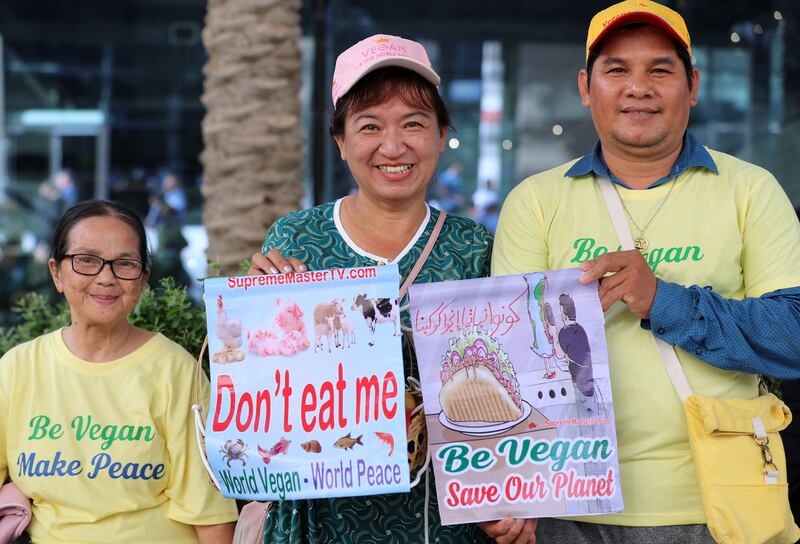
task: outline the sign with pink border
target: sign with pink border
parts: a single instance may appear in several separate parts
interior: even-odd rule
[[[415,285],[410,288],[410,313],[423,393],[430,449],[442,522],[446,525],[493,520],[508,516],[520,518],[593,515],[623,511],[617,454],[617,444],[602,311],[595,284],[581,285],[578,280],[581,274],[576,268],[511,276]]]

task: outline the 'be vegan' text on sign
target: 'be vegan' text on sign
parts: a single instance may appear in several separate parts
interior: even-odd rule
[[[595,284],[583,285],[578,282],[580,270],[570,269],[501,277],[415,285],[410,288],[410,312],[423,392],[429,444],[435,473],[440,515],[444,525],[494,520],[504,517],[542,517],[589,515],[622,511],[623,506],[603,317]]]

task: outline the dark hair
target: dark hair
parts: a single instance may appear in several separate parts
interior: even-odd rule
[[[693,78],[693,69],[691,57],[687,49],[677,40],[672,37],[675,47],[676,53],[683,65],[687,76],[688,85],[690,90],[693,88],[694,79]],[[591,78],[593,66],[601,52],[606,38],[602,38],[590,51],[587,60],[587,87],[590,87]],[[630,24],[621,26],[620,29],[635,29],[647,26],[652,26],[645,23],[632,23]]]
[[[551,305],[549,303],[545,302],[543,307],[544,315],[546,322],[552,325],[555,325],[555,318],[552,309]]]
[[[89,200],[77,204],[68,209],[61,217],[56,226],[51,245],[50,257],[58,261],[62,260],[67,250],[68,236],[75,225],[82,220],[92,217],[116,217],[128,224],[136,234],[139,241],[139,249],[140,259],[145,263],[145,267],[149,268],[150,259],[145,230],[141,219],[136,212],[124,205],[116,202],[103,200]]]
[[[572,298],[569,294],[561,294],[559,297],[559,303],[566,317],[572,321],[576,321],[576,312],[574,300]]]
[[[433,112],[437,119],[439,129],[451,128],[451,121],[447,108],[436,87],[417,73],[405,68],[391,66],[373,71],[365,76],[337,101],[329,130],[331,136],[344,134],[345,121],[349,115],[378,105],[393,98],[398,98],[408,105]]]

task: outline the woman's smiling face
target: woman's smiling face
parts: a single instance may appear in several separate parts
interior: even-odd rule
[[[440,156],[444,149],[447,128],[440,129],[435,112],[409,105],[397,97],[383,103],[351,114],[345,120],[343,134],[334,136],[339,148],[342,159],[346,161],[361,193],[370,199],[401,204],[418,199],[423,200],[429,182],[433,176]]]
[[[149,270],[145,269],[141,277],[135,280],[122,280],[114,276],[110,265],[106,263],[98,274],[91,276],[79,274],[73,270],[70,257],[66,257],[58,261],[51,258],[48,264],[56,289],[65,296],[70,306],[73,324],[106,326],[111,329],[127,322],[127,318],[136,305],[149,276]],[[67,236],[66,254],[91,254],[106,260],[125,258],[143,261],[145,256],[140,255],[140,241],[135,231],[125,221],[113,216],[94,216],[83,219],[74,224]]]

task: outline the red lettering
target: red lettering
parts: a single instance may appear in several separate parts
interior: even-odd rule
[[[459,505],[458,493],[460,488],[460,482],[456,480],[447,483],[447,492],[448,496],[446,500],[446,504],[451,508],[457,508]]]
[[[229,375],[222,374],[218,376],[217,383],[217,391],[216,406],[212,428],[214,432],[220,432],[225,430],[229,425],[233,417],[233,408],[235,404],[235,391],[233,383]],[[224,421],[220,421],[220,412],[223,402],[223,389],[229,389],[229,411],[227,416]]]
[[[253,417],[253,403],[252,396],[249,392],[245,392],[241,395],[236,412],[236,424],[237,428],[241,433],[247,430]],[[242,417],[244,410],[243,408],[246,408],[247,419],[243,422]]]
[[[338,378],[336,383],[336,387],[338,394],[338,423],[340,428],[345,428],[347,424],[347,418],[344,417],[343,412],[343,393],[346,387],[346,383],[343,378],[343,366],[341,361],[338,366]]]
[[[356,424],[360,423],[362,412],[362,400],[363,402],[363,414],[365,422],[369,422],[370,418],[369,411],[371,398],[374,394],[373,410],[374,414],[373,418],[377,421],[379,408],[378,403],[378,393],[379,389],[377,377],[374,375],[369,378],[364,377],[356,379]]]
[[[387,399],[393,399],[397,396],[398,390],[396,378],[393,372],[389,371],[385,375],[383,380],[382,405],[384,417],[388,419],[392,419],[396,413],[397,409],[397,405],[396,401],[391,402],[391,406],[389,409]]]
[[[320,421],[320,430],[326,430],[334,428],[334,390],[333,383],[329,381],[322,382],[320,393],[320,400],[322,400],[319,417]]]
[[[262,390],[257,392],[256,397],[256,403],[255,420],[253,426],[254,430],[258,430],[262,409],[261,411],[262,404],[265,405],[265,410],[266,414],[271,414],[271,399],[268,390]],[[269,418],[265,418],[264,423],[264,433],[268,432],[269,428]]]
[[[494,504],[498,502],[500,498],[500,493],[497,485],[493,483],[486,484],[464,485],[457,480],[453,480],[447,484],[448,497],[446,500],[447,505],[452,508],[471,508],[478,507],[489,504]]]
[[[309,432],[313,431],[316,424],[316,416],[313,416],[309,422],[306,417],[307,412],[312,412],[316,410],[316,393],[313,384],[308,384],[304,387],[301,399],[301,423],[305,432]]]
[[[282,394],[284,398],[284,421],[283,426],[284,432],[291,432],[293,427],[289,420],[289,399],[293,391],[290,385],[290,379],[289,372],[287,369],[284,373],[284,381],[285,383]],[[262,277],[268,277],[266,276],[259,276]]]
[[[254,407],[253,397],[250,392],[244,392],[238,399],[231,376],[223,374],[218,376],[216,384],[216,403],[212,428],[214,432],[223,432],[228,428],[236,415],[236,428],[241,432],[246,431],[254,420],[253,431],[258,431],[263,411],[264,422],[263,429],[265,433],[269,431],[271,411],[271,404],[268,390],[264,390],[256,392],[256,402]],[[226,415],[223,420],[221,415],[224,410]],[[224,394],[225,390],[229,391],[227,397]]]

